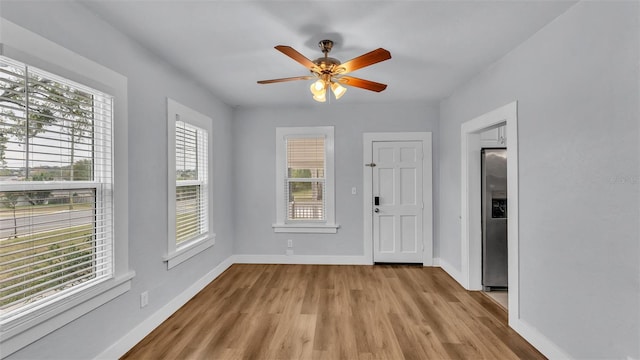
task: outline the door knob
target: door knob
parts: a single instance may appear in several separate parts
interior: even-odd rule
[[[374,212],[378,213],[380,211],[379,208],[375,208]]]

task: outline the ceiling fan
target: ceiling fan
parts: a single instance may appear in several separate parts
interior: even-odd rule
[[[340,84],[378,92],[384,91],[388,85],[367,80],[345,75],[346,74],[376,63],[387,60],[391,58],[390,52],[382,48],[377,49],[362,55],[343,63],[336,59],[328,56],[333,46],[333,41],[329,40],[321,40],[318,45],[325,56],[312,61],[291,47],[283,45],[274,46],[276,49],[309,69],[312,75],[266,80],[257,81],[258,84],[267,84],[299,80],[303,80],[318,79],[310,85],[310,90],[313,95],[313,99],[320,102],[325,102],[327,89],[331,89],[336,99],[342,97],[347,89]]]

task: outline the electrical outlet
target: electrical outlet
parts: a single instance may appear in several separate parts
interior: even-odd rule
[[[357,193],[357,189],[356,187],[352,187],[351,192],[352,195],[356,195]]]
[[[147,306],[148,304],[149,297],[148,296],[148,291],[145,291],[140,294],[140,307],[143,308]]]
[[[291,239],[289,239],[287,243],[287,247],[289,248],[293,248],[293,240]]]

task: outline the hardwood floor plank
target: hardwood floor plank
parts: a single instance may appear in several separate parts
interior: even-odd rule
[[[375,348],[376,340],[373,333],[375,330],[375,325],[372,321],[372,318],[369,311],[357,311],[360,309],[369,309],[373,307],[373,303],[368,300],[362,290],[355,289],[350,291],[351,304],[352,308],[352,313],[354,313],[354,325],[358,330],[355,334],[356,346],[359,353],[366,353],[373,348]]]
[[[530,359],[544,359],[544,356],[536,351],[529,343],[521,341],[517,341],[518,337],[517,333],[512,329],[497,320],[497,319],[489,317],[484,318],[480,317],[478,319],[483,326],[487,328],[499,339],[503,339],[503,343],[518,357],[521,358],[526,357]]]
[[[507,312],[481,294],[466,291],[439,268],[390,265],[359,266],[299,265],[239,265],[235,264],[222,274],[126,354],[123,359],[364,359],[544,359],[544,357],[507,325]]]
[[[452,343],[442,343],[443,347],[444,347],[448,354],[447,359],[456,359],[454,360],[461,359],[459,360],[466,359],[478,359],[477,354],[472,350],[470,346],[466,344]]]
[[[445,302],[437,294],[429,293],[425,293],[420,295],[416,295],[414,298],[417,303],[419,308],[423,315],[424,319],[424,323],[430,327],[437,338],[444,343],[460,343],[459,335],[455,333],[450,319],[445,318],[439,309],[443,307]]]
[[[417,337],[420,341],[422,348],[427,357],[431,359],[447,359],[447,351],[429,326],[424,325],[420,325],[417,329]]]
[[[321,292],[318,306],[319,310],[318,312],[315,333],[313,349],[316,350],[329,350],[331,346],[335,336],[334,330],[337,326],[336,322],[339,320],[336,315],[331,313],[328,308],[330,305],[330,299],[332,295],[332,290],[321,290]]]
[[[203,359],[208,357],[213,358],[220,356],[219,358],[224,358],[221,354],[223,350],[228,348],[233,339],[235,339],[234,329],[236,325],[240,323],[243,316],[246,317],[246,314],[236,313],[227,313],[220,316],[210,330],[208,330],[209,335],[203,344],[199,344],[198,349],[194,351],[193,358],[198,359]]]
[[[319,276],[318,271],[315,270],[315,266],[312,265],[305,268],[308,270],[308,274],[306,277],[306,283],[304,296],[300,311],[302,315],[303,314],[317,314],[318,304],[319,299],[318,278]]]
[[[413,332],[413,328],[415,325],[407,321],[396,314],[388,314],[393,328],[393,332],[400,345],[404,359],[411,360],[428,359],[428,355],[422,351],[420,344],[420,340],[416,338]]]
[[[394,298],[394,303],[397,304],[398,308],[394,313],[404,315],[411,319],[414,319],[422,321],[424,320],[423,315],[412,296],[415,292],[415,288],[411,288],[411,283],[402,278],[402,272],[396,270],[397,278],[387,278],[387,287],[391,290],[390,294],[392,294]]]
[[[313,352],[313,347],[316,322],[316,315],[297,315],[289,322],[280,322],[269,345],[268,355],[264,358],[271,359],[311,359]]]
[[[486,359],[517,359],[514,353],[504,344],[502,340],[496,337],[485,328],[480,322],[478,318],[462,317],[460,321],[456,322],[455,328],[457,333],[460,334],[461,342],[469,345],[477,355],[476,357]],[[459,307],[459,304],[447,304],[453,307]],[[455,311],[459,309],[451,309]]]
[[[250,318],[248,322],[248,326],[242,334],[240,344],[235,348],[244,349],[243,359],[262,359],[272,339],[279,319],[279,315],[269,314],[261,314]]]

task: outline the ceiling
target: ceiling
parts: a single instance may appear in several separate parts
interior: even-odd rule
[[[308,75],[307,69],[274,49],[274,45],[289,45],[311,59],[322,56],[317,43],[326,38],[336,42],[330,55],[343,62],[380,47],[390,50],[392,59],[352,72],[353,76],[388,84],[388,88],[380,94],[352,87],[338,102],[436,101],[448,96],[451,92],[513,49],[573,5],[574,1],[297,1],[268,1],[118,0],[80,0],[86,7],[157,55],[209,89],[220,99],[231,106],[264,106],[277,105],[294,106],[313,102],[308,88],[312,80],[263,85],[256,84],[257,80]]]

